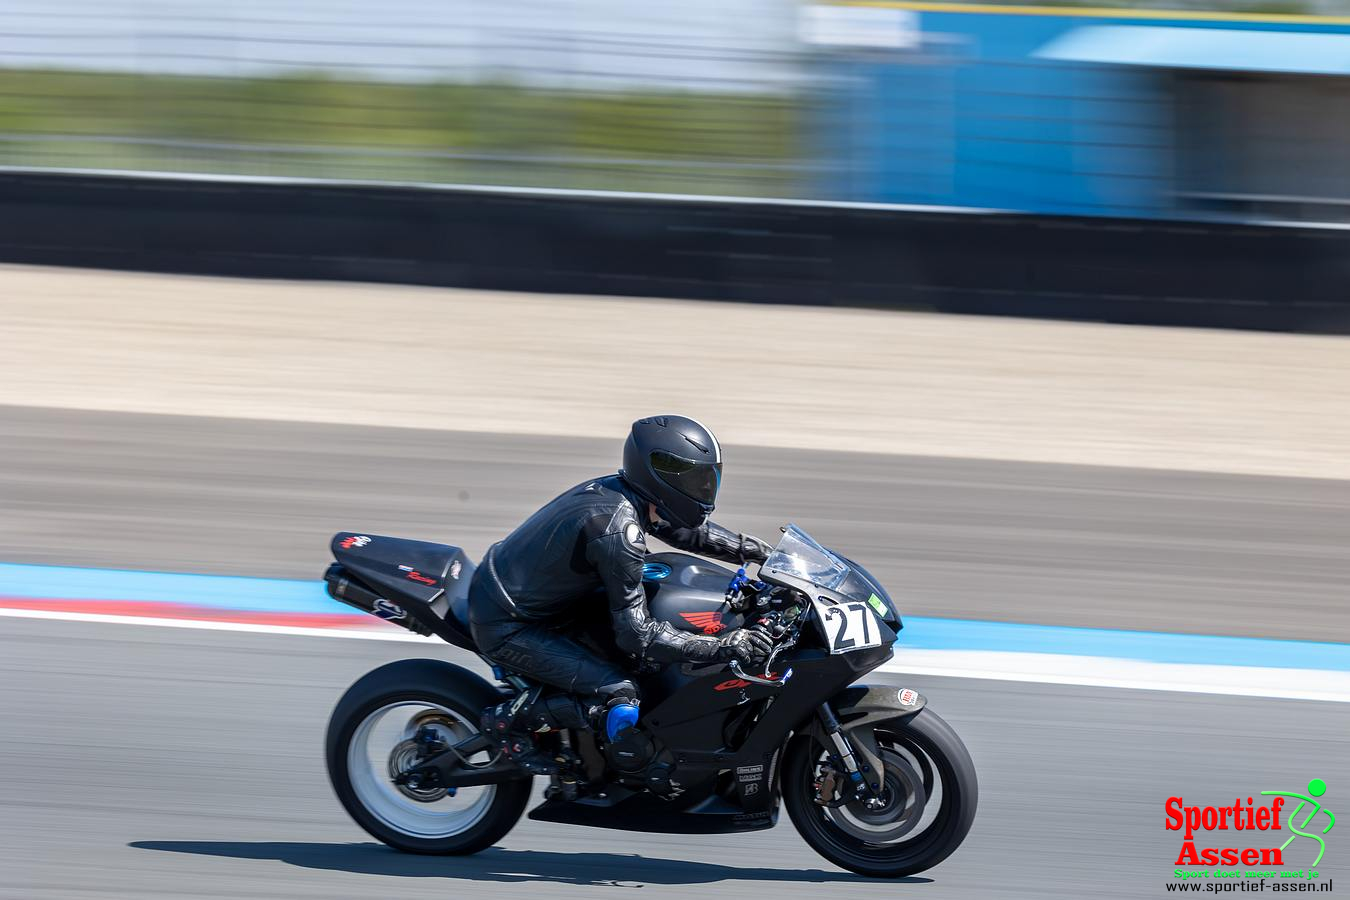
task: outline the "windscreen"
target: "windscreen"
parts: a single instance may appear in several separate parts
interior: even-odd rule
[[[761,577],[771,577],[778,574],[807,582],[831,591],[837,590],[849,573],[849,567],[805,533],[794,525],[788,525],[780,542],[761,567]]]

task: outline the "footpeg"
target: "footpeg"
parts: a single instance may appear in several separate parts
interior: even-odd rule
[[[553,800],[572,801],[577,799],[579,795],[579,786],[575,778],[566,775],[562,776],[555,775],[552,784],[545,790],[544,795],[545,800]]]

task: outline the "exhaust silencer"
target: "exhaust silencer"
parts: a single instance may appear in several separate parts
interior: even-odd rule
[[[324,575],[328,593],[331,597],[357,609],[421,635],[430,636],[432,631],[402,607],[380,596],[363,583],[354,579],[345,567],[335,562],[329,566]]]

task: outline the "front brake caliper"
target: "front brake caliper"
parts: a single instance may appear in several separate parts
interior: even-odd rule
[[[817,806],[831,806],[837,802],[837,788],[839,780],[838,773],[831,765],[821,765],[819,777],[814,783],[816,795],[814,801]]]

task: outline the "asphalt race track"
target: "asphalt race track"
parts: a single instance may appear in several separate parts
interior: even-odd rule
[[[1158,896],[1181,842],[1163,827],[1165,797],[1175,793],[1216,803],[1263,789],[1302,789],[1290,773],[1323,778],[1341,797],[1350,781],[1350,705],[959,680],[886,677],[921,689],[967,740],[981,775],[981,809],[975,827],[961,851],[937,869],[903,883],[874,882],[839,871],[809,850],[784,817],[776,829],[746,836],[666,837],[522,822],[500,846],[470,859],[403,856],[374,843],[347,820],[327,784],[320,751],[326,718],[341,691],[366,669],[419,648],[403,643],[0,619],[0,716],[0,895],[7,900],[86,898],[385,898],[667,896],[883,897],[966,898]],[[1332,843],[1321,866],[1323,877],[1350,877],[1349,858]],[[448,647],[443,655],[464,663],[465,656]]]
[[[639,890],[638,896],[926,897],[1159,896],[1172,871],[1181,840],[1163,827],[1167,796],[1213,805],[1268,789],[1298,791],[1314,776],[1328,782],[1328,808],[1342,815],[1350,788],[1350,704],[887,675],[877,679],[919,688],[967,741],[981,775],[981,811],[966,845],[943,866],[903,883],[874,882],[841,872],[812,853],[785,820],[771,832],[741,836],[663,837],[522,822],[499,847],[468,859],[410,858],[377,845],[347,819],[328,787],[320,751],[326,717],[346,685],[381,661],[430,651],[466,663],[455,649],[378,641],[0,618],[0,900],[209,897],[213,898],[592,897]],[[910,613],[1061,624],[1346,641],[1350,484],[1343,482],[729,447],[724,523],[765,534],[789,518],[869,565]],[[556,490],[613,466],[619,442],[0,407],[0,561],[304,578],[323,570],[328,534],[346,527],[459,543],[476,553]],[[1350,879],[1350,854],[1330,838],[1321,876]]]
[[[1350,481],[1287,478],[728,446],[725,488],[716,519],[730,527],[769,536],[785,521],[794,521],[875,572],[908,614],[1172,632],[1350,641],[1350,552]],[[327,537],[350,529],[458,544],[475,555],[563,488],[617,467],[621,441],[60,410],[0,406],[1,561],[316,579],[327,563]]]

